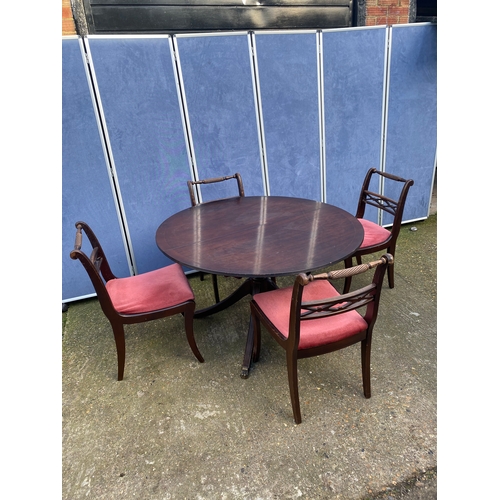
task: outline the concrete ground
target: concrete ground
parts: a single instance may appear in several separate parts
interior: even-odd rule
[[[294,425],[289,395],[284,352],[264,330],[260,362],[253,365],[248,379],[239,378],[249,318],[249,297],[229,309],[209,318],[195,320],[195,337],[206,362],[200,365],[191,352],[184,335],[182,316],[126,327],[127,355],[124,380],[118,383],[116,354],[111,328],[96,299],[72,303],[63,317],[62,472],[62,498],[66,500],[91,499],[253,499],[397,499],[425,500],[437,498],[437,214],[425,220],[403,225],[398,241],[395,269],[395,289],[389,289],[385,281],[377,324],[374,331],[371,368],[372,399],[363,397],[359,345],[318,357],[299,361],[299,386],[303,423]],[[210,279],[190,276],[198,307],[209,305],[213,299]],[[234,278],[220,278],[222,296],[240,283]],[[353,287],[369,280],[366,275],[353,280]],[[293,282],[292,277],[278,280],[280,286]]]

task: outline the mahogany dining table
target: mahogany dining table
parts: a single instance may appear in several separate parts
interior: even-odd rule
[[[245,296],[276,288],[275,278],[309,272],[341,261],[351,256],[361,245],[364,234],[362,226],[356,218],[341,208],[325,203],[302,198],[274,196],[244,196],[223,199],[203,203],[178,212],[167,219],[158,227],[156,235],[157,247],[171,260],[191,269],[211,274],[246,278],[235,292],[224,299],[207,308],[196,311],[195,318],[201,318],[218,312],[232,305]],[[248,378],[253,352],[253,326],[250,318],[241,377]]]

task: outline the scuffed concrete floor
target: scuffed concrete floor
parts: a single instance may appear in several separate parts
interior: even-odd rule
[[[91,499],[300,499],[436,498],[437,441],[436,430],[436,363],[437,331],[436,276],[437,215],[403,226],[397,243],[395,288],[390,290],[385,282],[372,350],[372,399],[363,397],[359,345],[315,358],[299,360],[299,390],[303,420],[301,425],[294,425],[289,396],[284,352],[264,331],[261,360],[253,366],[247,381],[239,377],[249,317],[249,297],[222,313],[195,321],[195,336],[206,363],[199,364],[187,346],[181,316],[126,327],[127,356],[124,381],[116,382],[116,354],[111,328],[95,299],[70,304],[64,323],[63,352],[62,498],[66,500]],[[202,281],[195,275],[190,278],[199,308],[213,301],[210,277]],[[220,278],[223,295],[239,285],[238,279]],[[367,275],[353,281],[353,287],[369,280]],[[292,283],[293,277],[277,280],[281,286]]]

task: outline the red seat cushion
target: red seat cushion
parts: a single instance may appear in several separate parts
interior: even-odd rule
[[[389,238],[391,234],[391,232],[375,223],[364,219],[358,219],[362,225],[364,230],[364,238],[360,248],[370,247],[369,246],[381,244]]]
[[[115,308],[119,312],[123,314],[135,314],[149,312],[171,307],[190,300],[194,300],[194,295],[190,285],[180,265],[176,263],[160,269],[130,277],[113,279],[107,282],[106,287]]]
[[[300,328],[300,339],[298,349],[305,349],[338,341],[356,334],[366,329],[368,325],[361,315],[356,310],[328,317],[301,321]],[[289,321],[293,286],[257,294],[253,298],[264,313],[285,338],[288,338],[289,330]],[[338,292],[328,280],[315,280],[304,287],[302,300],[303,302],[339,296]]]

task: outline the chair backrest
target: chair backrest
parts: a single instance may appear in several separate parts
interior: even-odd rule
[[[383,280],[388,266],[393,264],[394,260],[392,254],[386,253],[378,260],[348,268],[315,275],[307,275],[302,273],[297,276],[294,283],[291,304],[289,334],[289,340],[298,346],[300,335],[300,321],[307,321],[345,313],[354,310],[366,307],[363,317],[368,325],[368,336],[370,335],[377,316]],[[348,293],[313,301],[302,301],[304,287],[315,280],[331,280],[342,279],[363,273],[372,268],[376,268],[371,284]]]
[[[394,217],[392,224],[393,228],[398,231],[401,223],[406,200],[409,189],[415,182],[411,179],[407,180],[389,173],[380,171],[375,168],[369,169],[364,180],[359,199],[356,216],[358,218],[363,218],[365,213],[366,206],[370,205],[382,210]],[[396,200],[380,194],[374,191],[370,190],[371,182],[375,183],[376,179],[383,179],[384,185],[386,181],[400,183],[401,187],[399,198]]]
[[[190,193],[191,205],[194,206],[200,204],[201,194],[197,186],[202,185],[217,183],[225,181],[232,179],[236,179],[238,187],[239,195],[241,197],[245,196],[242,179],[240,173],[235,173],[234,175],[208,179],[196,181],[187,181],[188,188]]]
[[[112,272],[104,252],[97,238],[91,228],[85,222],[79,221],[75,224],[76,228],[76,232],[74,249],[70,253],[70,257],[75,260],[79,259],[87,272],[91,280],[102,308],[106,315],[115,311],[110,297],[106,288],[106,282],[117,278]],[[83,233],[85,233],[90,243],[92,250],[89,257],[82,249],[83,241]]]

